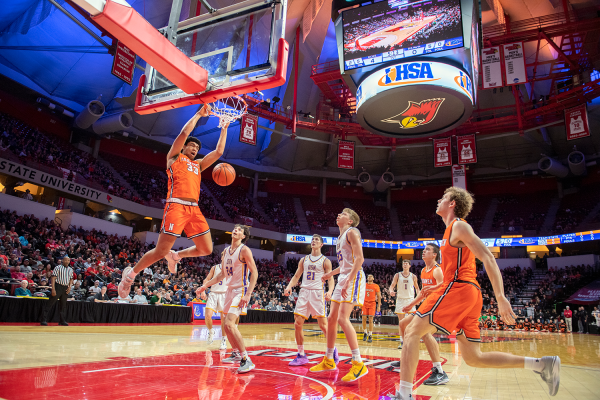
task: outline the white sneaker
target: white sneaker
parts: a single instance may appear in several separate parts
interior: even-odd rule
[[[227,343],[226,338],[222,338],[220,346],[220,348],[218,349],[222,350],[226,350],[227,348]]]
[[[180,260],[181,259],[177,254],[175,251],[171,250],[170,251],[165,257],[168,263],[168,268],[171,273],[176,274],[177,272],[177,264]]]
[[[208,334],[207,343],[208,345],[212,344],[214,337],[214,329],[210,329]]]
[[[543,381],[547,383],[549,391],[549,396],[555,396],[559,388],[560,384],[560,373],[561,361],[558,356],[546,356],[541,358],[541,362],[544,366],[542,372],[535,372],[541,375]]]
[[[124,298],[129,296],[134,279],[130,278],[129,273],[134,269],[131,267],[126,267],[123,272],[121,281],[119,284],[118,289],[118,293],[120,297]]]

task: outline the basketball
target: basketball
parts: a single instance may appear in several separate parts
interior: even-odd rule
[[[212,175],[214,182],[221,186],[227,186],[231,184],[235,179],[236,173],[234,169],[230,164],[226,163],[221,163],[216,165],[213,170]]]

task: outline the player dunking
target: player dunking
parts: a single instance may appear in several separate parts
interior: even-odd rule
[[[407,313],[405,318],[401,321],[400,326],[403,332],[410,323],[416,312],[408,312],[412,309],[431,293],[438,289],[443,283],[443,274],[442,269],[438,263],[440,256],[440,250],[438,245],[434,243],[428,243],[425,248],[422,254],[422,258],[425,263],[425,267],[421,272],[422,289],[417,297],[409,304],[403,307],[403,311]],[[432,372],[429,378],[423,382],[426,385],[440,385],[448,382],[449,378],[443,370],[439,350],[439,346],[432,334],[429,333],[422,337],[433,363]],[[392,364],[393,367],[400,367],[400,362]]]
[[[227,278],[228,287],[225,296],[223,311],[226,315],[224,325],[225,333],[234,350],[229,358],[222,361],[233,363],[239,361],[238,373],[247,373],[256,367],[247,355],[243,339],[236,325],[237,319],[249,302],[257,280],[257,269],[250,248],[244,245],[250,234],[249,227],[237,224],[232,232],[232,241],[230,246],[226,247],[223,253],[221,264],[223,268],[220,273],[197,289],[196,293],[200,295],[208,288]]]
[[[228,123],[222,127],[220,136],[215,150],[209,153],[199,161],[194,161],[201,147],[201,142],[196,138],[188,137],[201,117],[208,117],[210,112],[210,106],[204,105],[185,125],[175,140],[167,156],[168,193],[160,232],[156,247],[145,253],[135,266],[125,268],[117,291],[122,298],[128,296],[136,275],[147,267],[165,257],[168,262],[169,271],[175,274],[177,261],[184,257],[196,257],[212,254],[213,246],[209,227],[198,205],[201,186],[201,173],[219,159],[223,154],[226,142]],[[176,239],[180,237],[182,230],[195,245],[177,253],[171,250]]]
[[[288,365],[293,366],[304,365],[310,363],[304,352],[304,342],[303,327],[305,320],[312,316],[317,319],[320,328],[327,338],[327,310],[326,302],[330,300],[334,287],[334,278],[331,276],[328,280],[328,291],[325,293],[324,283],[321,277],[332,270],[332,263],[328,258],[321,254],[321,249],[323,246],[323,238],[319,235],[315,234],[312,238],[311,243],[311,254],[304,257],[300,261],[296,272],[287,286],[284,291],[285,296],[291,295],[291,288],[295,286],[302,276],[302,282],[301,287],[294,312],[295,324],[295,336],[298,349],[298,356]],[[338,358],[335,350],[334,355],[334,360]]]
[[[411,304],[415,298],[415,289],[417,297],[419,295],[420,291],[418,284],[417,277],[410,272],[411,263],[410,260],[403,260],[402,265],[403,271],[395,274],[395,275],[389,289],[391,296],[397,295],[396,306],[395,312],[398,316],[400,343],[398,347],[401,350],[403,342],[404,328],[402,322],[407,314],[403,309],[407,304]],[[414,312],[415,310],[414,306],[407,312]]]
[[[367,280],[365,300],[362,310],[362,325],[364,334],[363,335],[363,341],[368,340],[368,343],[372,343],[373,325],[374,325],[373,320],[376,312],[380,312],[381,308],[381,293],[379,285],[375,284],[373,275],[368,275]],[[367,323],[368,322],[369,327],[367,330]]]
[[[350,321],[350,314],[355,305],[362,306],[364,300],[366,283],[362,265],[364,261],[360,231],[355,227],[359,225],[360,219],[356,212],[346,207],[337,217],[336,221],[340,231],[340,235],[337,240],[336,247],[339,267],[332,271],[323,275],[322,280],[327,280],[334,275],[340,274],[333,294],[327,330],[327,345],[326,354],[321,363],[311,368],[310,372],[323,372],[335,370],[337,366],[334,360],[335,341],[337,336],[337,324],[339,323],[347,339],[352,355],[352,366],[349,372],[341,380],[345,382],[350,382],[358,379],[367,374],[368,370],[362,361],[356,333]]]
[[[477,281],[475,258],[480,259],[483,263],[497,299],[499,316],[508,324],[514,323],[515,315],[508,300],[504,294],[502,277],[494,257],[484,243],[474,233],[470,225],[463,220],[471,211],[474,200],[470,193],[461,188],[451,187],[446,190],[443,197],[439,200],[436,212],[441,217],[447,227],[442,240],[441,247],[444,275],[443,285],[428,297],[419,308],[406,330],[405,344],[402,354],[401,363],[402,367],[400,386],[393,398],[405,400],[412,399],[413,378],[419,359],[419,340],[428,333],[433,333],[438,329],[448,334],[454,330],[458,330],[457,339],[462,355],[467,365],[482,368],[523,368],[533,370],[541,375],[542,380],[546,382],[551,396],[556,395],[560,381],[560,359],[557,355],[538,358],[523,357],[501,352],[481,352],[480,345],[481,340],[478,322],[482,306],[482,295]]]

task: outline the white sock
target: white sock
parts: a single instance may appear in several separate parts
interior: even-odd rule
[[[524,366],[524,368],[538,372],[542,372],[543,368],[543,365],[540,358],[525,357]]]
[[[134,280],[137,275],[137,274],[132,268],[131,271],[130,270],[127,276],[133,280]]]
[[[399,393],[400,391],[400,396],[404,399],[409,399],[412,394],[413,385],[411,382],[401,381],[400,380]]]
[[[327,348],[326,353],[326,357],[329,359],[333,359],[334,349],[336,348]]]
[[[305,355],[304,350],[304,346],[302,345],[298,345],[298,353],[303,356]]]
[[[247,356],[247,351],[245,351],[241,353],[241,355],[242,359],[246,359],[248,355]]]
[[[360,355],[360,350],[358,347],[357,349],[351,350],[352,356],[352,360],[361,363],[362,361],[362,359]]]
[[[439,373],[443,373],[443,371],[442,367],[441,362],[434,362],[433,365],[433,367],[435,367]]]
[[[173,254],[173,258],[175,261],[179,261],[181,258],[181,256],[179,256],[179,252],[174,252]]]

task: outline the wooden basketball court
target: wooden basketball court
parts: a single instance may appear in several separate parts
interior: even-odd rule
[[[307,370],[324,355],[325,340],[316,324],[305,324],[305,350],[312,364],[301,367],[288,367],[296,352],[293,324],[249,324],[240,326],[256,369],[246,375],[236,375],[234,365],[221,363],[226,351],[218,351],[220,341],[217,337],[210,347],[206,343],[207,329],[202,325],[72,325],[68,327],[4,324],[0,328],[0,397],[4,399],[174,399],[262,399],[295,400],[340,399],[348,400],[371,399],[387,400],[386,394],[393,392],[399,380],[398,371],[389,365],[399,357],[396,327],[390,326],[375,327],[374,343],[359,342],[370,373],[356,382],[344,383],[340,379],[349,369],[350,351],[340,331],[338,346],[341,358],[338,372],[314,375]],[[423,344],[415,382],[417,399],[549,399],[546,385],[537,374],[527,370],[476,369],[465,365],[454,339],[436,335],[450,382],[442,386],[425,386],[421,383],[428,377],[432,365]],[[483,334],[482,351],[499,350],[527,356],[559,355],[562,360],[561,386],[555,399],[598,399],[600,391],[600,336],[579,334],[525,333],[488,331]]]

